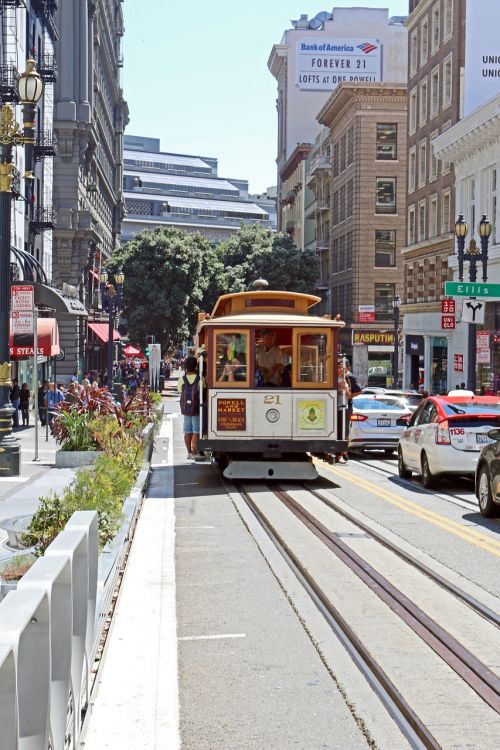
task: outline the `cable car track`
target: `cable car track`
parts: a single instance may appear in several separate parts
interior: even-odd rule
[[[357,576],[457,674],[496,712],[500,714],[500,679],[483,663],[382,575],[303,507],[285,490],[277,485],[267,489]],[[242,485],[237,483],[236,488],[315,603],[387,709],[412,747],[436,750],[441,746],[342,615],[269,520],[265,516]],[[375,539],[432,580],[472,608],[475,612],[498,627],[500,620],[498,615],[372,530],[311,488],[297,487],[304,489]]]

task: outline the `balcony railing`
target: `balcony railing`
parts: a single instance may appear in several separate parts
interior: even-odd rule
[[[59,35],[55,20],[55,16],[58,6],[57,0],[31,0],[31,7],[43,22],[52,39],[57,40]]]
[[[57,81],[58,75],[58,69],[56,57],[52,54],[43,54],[38,56],[37,61],[37,70],[45,83],[53,83]]]
[[[57,142],[56,137],[52,131],[44,131],[46,130],[37,132],[35,139],[35,143],[33,149],[33,157],[35,161],[39,161],[44,158],[56,156],[57,150]]]
[[[56,217],[57,217],[55,209],[41,206],[36,206],[32,208],[29,222],[31,231],[37,234],[44,231],[55,229],[56,225]]]
[[[15,103],[19,101],[19,96],[17,90],[17,84],[19,77],[19,71],[12,65],[0,65],[0,99],[3,103],[10,102]]]

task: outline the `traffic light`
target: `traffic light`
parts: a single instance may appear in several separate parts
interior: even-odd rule
[[[145,353],[146,357],[148,357],[149,359],[150,350],[149,346],[146,346],[145,349]]]
[[[147,345],[145,348],[145,353],[148,358],[149,358],[150,352],[150,346],[148,345],[155,343],[155,336],[153,335],[149,335],[146,337]]]

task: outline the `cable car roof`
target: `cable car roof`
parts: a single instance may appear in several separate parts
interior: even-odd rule
[[[263,328],[286,327],[341,328],[345,326],[345,322],[334,320],[328,318],[305,315],[281,313],[257,312],[252,311],[247,313],[243,312],[239,314],[227,315],[215,318],[207,318],[199,322],[199,331],[206,327],[214,327],[214,326],[227,328],[236,327],[252,327]]]
[[[255,313],[257,309],[261,312],[265,311],[284,314],[301,314],[307,316],[308,309],[320,302],[321,298],[315,295],[287,291],[263,290],[254,290],[252,291],[235,293],[223,295],[216,302],[211,315],[211,319],[219,318],[227,315]]]

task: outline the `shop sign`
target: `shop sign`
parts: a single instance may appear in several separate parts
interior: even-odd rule
[[[406,335],[406,345],[405,349],[407,354],[416,355],[424,355],[424,340],[423,336],[415,335]]]
[[[459,372],[463,372],[464,370],[464,356],[461,354],[454,354],[454,371]]]
[[[441,300],[441,309],[442,315],[448,315],[452,314],[455,315],[456,311],[456,304],[455,300]]]
[[[217,398],[217,431],[246,431],[246,399],[242,398]]]
[[[378,345],[394,345],[394,333],[391,331],[387,331],[383,332],[367,330],[353,330],[353,344]]]
[[[442,315],[441,320],[441,329],[446,330],[455,329],[456,325],[455,315]]]
[[[500,300],[500,284],[477,283],[467,282],[445,282],[445,295],[449,296],[486,298],[494,300]]]
[[[475,298],[471,298],[469,299],[464,299],[462,309],[462,322],[482,324],[484,323],[484,319],[486,303]]]
[[[314,430],[325,429],[325,401],[322,399],[300,399],[297,401],[298,413],[298,422],[299,430]]]
[[[301,90],[333,91],[340,82],[379,82],[381,77],[382,45],[379,40],[361,37],[357,38],[341,38],[318,36],[307,36],[298,40],[296,46],[296,85]]]
[[[358,308],[358,322],[362,323],[371,322],[375,322],[375,309],[374,305],[359,305]]]

